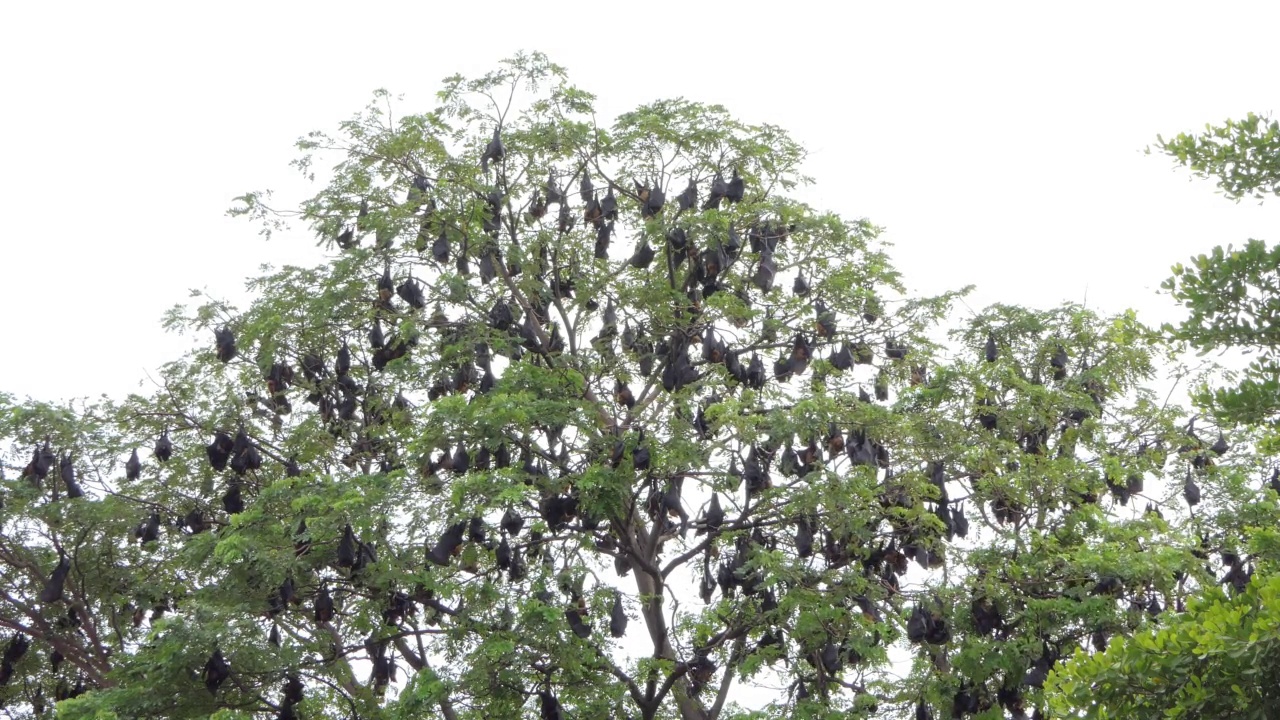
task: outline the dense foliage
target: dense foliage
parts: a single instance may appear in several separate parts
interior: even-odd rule
[[[1223,590],[1212,589],[1165,627],[1141,632],[1112,646],[1105,654],[1075,657],[1053,680],[1055,706],[1064,714],[1075,712],[1090,718],[1164,717],[1171,718],[1270,718],[1278,716],[1276,660],[1280,645],[1276,594],[1280,589],[1275,566],[1280,557],[1280,521],[1274,493],[1280,492],[1280,471],[1270,468],[1269,479],[1258,491],[1257,475],[1267,475],[1266,459],[1276,455],[1276,421],[1280,414],[1280,370],[1275,355],[1275,324],[1280,297],[1276,274],[1280,251],[1252,238],[1240,249],[1218,247],[1192,259],[1190,266],[1177,265],[1164,286],[1189,311],[1186,321],[1165,328],[1174,341],[1183,341],[1202,352],[1241,350],[1255,355],[1243,372],[1228,374],[1226,383],[1198,387],[1197,402],[1221,421],[1241,424],[1253,431],[1256,456],[1240,463],[1235,500],[1218,516],[1203,519],[1203,534],[1228,540],[1220,555]],[[1160,145],[1164,151],[1199,174],[1215,177],[1229,198],[1275,193],[1280,159],[1280,138],[1275,121],[1265,122],[1251,114],[1243,121],[1230,121],[1199,136],[1181,135]]]
[[[282,267],[250,282],[257,299],[244,311],[216,299],[172,311],[165,324],[209,341],[161,370],[154,394],[61,407],[3,397],[0,430],[7,444],[0,525],[0,627],[6,630],[0,697],[10,715],[80,717],[473,718],[1022,717],[1044,711],[1043,682],[1058,660],[1154,622],[1218,579],[1203,558],[1238,541],[1244,519],[1233,512],[1252,491],[1229,438],[1203,419],[1198,427],[1147,387],[1169,348],[1129,312],[1106,317],[1072,304],[1045,312],[997,304],[960,325],[948,320],[955,297],[908,298],[869,221],[849,221],[794,200],[805,152],[781,128],[738,122],[723,108],[682,100],[656,101],[600,126],[590,96],[541,55],[521,55],[480,79],[448,78],[433,111],[395,116],[385,95],[335,133],[304,137],[299,169],[323,188],[294,211],[273,209],[267,193],[247,193],[235,212],[263,221],[267,233],[303,221],[333,257],[320,267]],[[735,683],[765,692],[734,694]]]

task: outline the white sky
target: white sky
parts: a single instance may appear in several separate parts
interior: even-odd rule
[[[249,189],[275,188],[279,200],[311,192],[288,166],[295,138],[313,129],[330,129],[364,107],[378,86],[407,95],[403,111],[425,110],[446,75],[482,73],[519,49],[542,50],[568,69],[576,84],[597,94],[602,119],[663,96],[722,103],[744,119],[787,127],[812,153],[807,172],[819,181],[805,198],[818,206],[885,225],[896,263],[919,293],[978,283],[974,310],[996,301],[1049,306],[1068,298],[1110,311],[1135,306],[1149,322],[1178,316],[1155,290],[1172,264],[1220,243],[1276,238],[1280,205],[1232,204],[1164,159],[1140,153],[1153,139],[1247,113],[1280,110],[1274,46],[1280,3],[1072,3],[1062,12],[1045,3],[769,3],[592,3],[589,17],[573,4],[515,3],[11,3],[0,20],[0,190],[6,221],[0,253],[3,354],[0,388],[45,399],[130,391],[149,370],[188,348],[191,339],[163,335],[158,318],[193,287],[242,298],[243,280],[263,262],[313,262],[315,240],[300,232],[264,243],[250,222],[224,217],[233,197]]]

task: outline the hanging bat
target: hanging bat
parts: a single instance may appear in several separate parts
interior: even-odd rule
[[[717,172],[712,184],[710,191],[710,196],[707,201],[701,208],[704,211],[714,209],[719,209],[721,202],[726,196],[728,192],[728,186],[721,173]]]
[[[590,637],[591,633],[591,626],[585,622],[579,609],[575,607],[570,607],[565,610],[565,615],[569,625],[574,634],[581,638],[586,639]]]
[[[614,189],[611,183],[606,195],[600,202],[600,208],[602,215],[605,220],[614,221],[618,215],[617,199],[614,193]]]
[[[643,198],[644,204],[642,211],[642,218],[646,219],[654,217],[661,213],[665,202],[665,195],[659,184],[655,183],[654,187],[649,192],[647,197]]]
[[[547,204],[563,204],[565,200],[565,196],[562,190],[557,187],[555,171],[553,167],[548,174],[548,178],[544,186],[544,190],[547,198]]]
[[[682,212],[690,209],[696,206],[697,202],[697,185],[691,177],[685,190],[681,192],[677,198],[679,210]]]
[[[743,178],[742,180],[736,167],[723,195],[731,203],[738,203],[743,199],[745,190]]]
[[[814,308],[816,315],[816,319],[815,323],[818,337],[829,338],[834,337],[837,331],[836,316],[823,301],[817,300],[814,304]]]
[[[772,290],[776,272],[776,263],[772,256],[772,253],[766,251],[762,253],[757,269],[752,279],[752,283],[764,293],[767,294]]]
[[[621,593],[615,590],[614,595],[614,602],[611,610],[610,621],[610,631],[613,638],[621,638],[625,636],[626,630],[629,620],[627,615],[623,606]]]
[[[66,488],[68,499],[78,498],[83,496],[83,492],[75,478],[75,471],[72,456],[68,453],[62,456],[60,463],[60,476]]]
[[[224,658],[220,649],[216,649],[205,665],[203,679],[206,687],[211,694],[216,694],[219,687],[230,675],[230,667]]]
[[[141,471],[141,466],[136,447],[132,452],[130,459],[125,463],[126,479],[130,481],[135,481],[139,479]]]
[[[650,247],[646,240],[641,238],[636,250],[630,260],[630,265],[637,269],[644,269],[648,268],[655,256],[656,251]]]
[[[425,308],[426,302],[421,285],[411,276],[403,283],[397,287],[397,294],[408,304],[417,311]]]
[[[346,250],[354,248],[357,244],[354,238],[354,230],[351,228],[346,228],[336,237],[336,242],[341,249]]]
[[[227,325],[215,330],[215,336],[216,356],[219,361],[227,363],[237,356],[238,352],[234,335]]]
[[[503,532],[508,533],[514,537],[518,537],[524,525],[524,518],[519,514],[508,508],[504,513],[500,525]]]
[[[69,559],[65,556],[60,554],[59,562],[47,581],[38,597],[40,602],[48,604],[60,602],[63,598],[65,583],[71,567]],[[6,661],[8,653],[6,652]]]
[[[803,271],[797,273],[797,275],[792,288],[793,294],[799,297],[806,297],[810,292],[810,288],[804,276]]]
[[[481,157],[481,161],[482,171],[487,174],[490,161],[498,162],[504,158],[506,150],[502,142],[499,128],[495,127],[492,138],[487,145]]]

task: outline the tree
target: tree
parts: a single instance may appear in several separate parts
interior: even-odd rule
[[[1224,421],[1252,423],[1273,422],[1280,407],[1280,370],[1275,353],[1278,339],[1274,329],[1280,316],[1280,293],[1276,273],[1280,263],[1280,250],[1252,238],[1241,248],[1216,246],[1211,252],[1193,258],[1190,265],[1177,264],[1163,287],[1188,310],[1189,316],[1180,326],[1164,328],[1177,340],[1184,341],[1203,353],[1230,347],[1257,354],[1233,387],[1200,390],[1199,402],[1214,409]],[[1260,199],[1280,193],[1280,123],[1250,113],[1243,121],[1229,120],[1219,126],[1206,125],[1206,132],[1199,135],[1180,134],[1171,140],[1158,139],[1158,148],[1200,176],[1216,178],[1224,195],[1237,201],[1248,196]]]
[[[56,698],[59,717],[659,718],[1024,716],[1044,703],[1039,686],[1059,658],[1144,624],[1212,578],[1195,554],[1200,540],[1177,507],[1185,484],[1202,484],[1207,507],[1231,500],[1233,486],[1212,467],[1226,451],[1143,387],[1166,348],[1129,312],[1105,318],[1073,304],[1045,312],[995,305],[939,339],[956,293],[908,299],[871,223],[818,211],[786,195],[804,184],[803,149],[778,127],[738,122],[723,108],[680,99],[653,102],[599,126],[588,94],[541,54],[528,54],[479,79],[449,78],[430,113],[394,117],[385,92],[334,136],[316,132],[301,140],[298,168],[314,181],[325,158],[340,158],[320,191],[294,212],[272,209],[269,193],[247,193],[235,210],[276,231],[300,219],[334,257],[316,268],[282,267],[250,282],[258,296],[244,312],[216,299],[170,312],[165,325],[214,341],[161,369],[155,394],[60,407],[5,398],[0,431],[10,444],[0,526],[0,626],[11,632],[1,692],[7,706],[38,715]],[[734,682],[776,688],[765,708],[755,711],[731,700]],[[912,656],[909,678],[900,677],[890,651]]]
[[[1075,656],[1051,681],[1053,705],[1061,712],[1076,710],[1091,718],[1152,717],[1276,717],[1274,658],[1278,650],[1274,637],[1280,518],[1274,493],[1280,491],[1276,473],[1259,490],[1253,478],[1276,447],[1275,421],[1280,412],[1280,380],[1273,327],[1280,305],[1275,276],[1280,254],[1260,240],[1251,240],[1241,249],[1220,246],[1191,260],[1190,266],[1177,265],[1163,287],[1188,309],[1189,317],[1179,325],[1164,327],[1173,342],[1184,342],[1204,353],[1232,348],[1259,353],[1235,383],[1213,389],[1203,383],[1194,397],[1199,406],[1223,423],[1242,424],[1258,450],[1230,471],[1232,500],[1224,511],[1204,524],[1206,531],[1224,539],[1222,589],[1211,587],[1165,628],[1151,629],[1115,643],[1105,654]],[[1169,141],[1159,139],[1159,148],[1201,176],[1216,177],[1223,192],[1231,199],[1277,193],[1280,170],[1280,127],[1251,114],[1243,121],[1229,121],[1198,136],[1182,134]]]
[[[1092,655],[1081,653],[1058,668],[1050,681],[1052,704],[1061,715],[1103,719],[1142,717],[1181,718],[1275,718],[1278,705],[1280,638],[1275,631],[1280,622],[1280,577],[1274,573],[1277,516],[1274,501],[1256,511],[1254,520],[1267,523],[1261,527],[1267,542],[1250,555],[1258,559],[1265,546],[1268,562],[1251,582],[1240,582],[1236,595],[1214,587],[1190,602],[1186,612],[1174,616],[1168,625],[1119,640],[1104,652]]]

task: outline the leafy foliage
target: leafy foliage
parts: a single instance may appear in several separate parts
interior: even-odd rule
[[[1218,247],[1193,259],[1190,265],[1175,265],[1172,276],[1162,286],[1189,310],[1189,316],[1178,326],[1165,327],[1174,337],[1205,353],[1229,348],[1255,354],[1236,385],[1200,392],[1201,402],[1215,410],[1225,421],[1249,423],[1274,423],[1280,410],[1275,398],[1280,394],[1280,364],[1275,353],[1280,341],[1280,261],[1280,249],[1258,240],[1251,240],[1239,249]]]
[[[66,408],[4,398],[0,429],[9,446],[0,523],[0,626],[30,642],[0,690],[7,705],[38,716],[57,699],[59,717],[496,717],[655,718],[1024,716],[1043,707],[1043,679],[1060,658],[1139,628],[1217,578],[1204,567],[1200,520],[1178,509],[1193,483],[1200,517],[1230,517],[1245,490],[1231,453],[1143,387],[1168,349],[1129,312],[1107,318],[1073,304],[1045,312],[995,305],[938,341],[957,293],[909,299],[871,224],[819,211],[786,195],[803,184],[803,149],[778,127],[739,123],[723,108],[680,99],[654,102],[598,126],[590,94],[570,85],[563,69],[537,54],[517,56],[481,79],[447,78],[431,112],[394,117],[385,92],[359,117],[300,141],[299,171],[328,181],[296,211],[274,210],[267,192],[246,193],[232,212],[261,221],[267,233],[301,220],[334,257],[321,267],[275,269],[249,283],[258,296],[243,312],[217,299],[169,313],[166,327],[203,333],[210,345],[162,368],[155,394]],[[772,689],[760,710],[734,701],[733,684]],[[63,455],[84,496],[70,498],[58,461],[45,456]],[[48,589],[62,557],[69,562],[61,594]]]
[[[1050,680],[1054,708],[1064,716],[1083,710],[1078,716],[1097,719],[1143,717],[1180,718],[1271,718],[1279,704],[1277,662],[1280,657],[1280,577],[1270,572],[1255,578],[1242,593],[1229,598],[1224,591],[1214,590],[1190,603],[1187,613],[1174,616],[1167,626],[1114,642],[1105,652],[1091,655],[1081,652],[1073,662],[1063,663]]]
[[[1076,712],[1088,718],[1160,717],[1274,717],[1277,705],[1275,667],[1276,594],[1280,586],[1274,570],[1278,547],[1276,492],[1280,492],[1276,472],[1261,492],[1251,489],[1244,465],[1235,469],[1237,480],[1221,485],[1234,498],[1224,506],[1236,510],[1202,518],[1206,542],[1199,555],[1208,561],[1209,534],[1227,539],[1220,556],[1226,572],[1220,581],[1225,589],[1210,588],[1165,627],[1143,631],[1113,644],[1105,654],[1079,654],[1053,674],[1051,704],[1062,714]],[[1235,385],[1213,389],[1202,385],[1195,399],[1222,421],[1253,426],[1253,439],[1262,457],[1274,455],[1280,381],[1273,336],[1279,299],[1276,272],[1280,252],[1252,239],[1241,249],[1219,247],[1193,259],[1189,266],[1177,265],[1163,286],[1190,311],[1182,325],[1164,328],[1174,338],[1203,352],[1238,349],[1257,354]],[[1275,122],[1264,124],[1252,113],[1242,122],[1230,122],[1202,137],[1180,136],[1160,147],[1200,174],[1216,176],[1229,197],[1275,193],[1280,154]]]
[[[1194,172],[1197,176],[1217,179],[1219,187],[1227,197],[1238,200],[1247,196],[1261,199],[1269,195],[1280,194],[1280,122],[1250,113],[1242,120],[1228,120],[1217,126],[1206,124],[1205,132],[1199,135],[1182,133],[1167,141],[1158,135],[1157,147]]]

